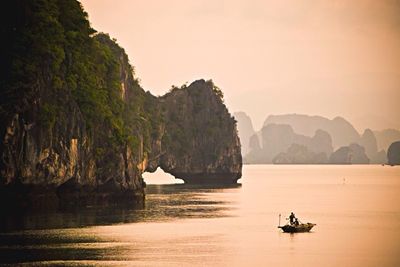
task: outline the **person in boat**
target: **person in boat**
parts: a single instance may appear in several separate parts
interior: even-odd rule
[[[299,223],[298,218],[295,218],[294,224],[295,226],[299,226]]]
[[[293,225],[295,223],[295,219],[296,219],[295,215],[292,211],[289,217],[289,221],[290,225]]]

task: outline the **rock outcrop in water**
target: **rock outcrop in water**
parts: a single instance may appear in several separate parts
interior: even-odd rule
[[[144,195],[144,183],[141,175],[145,170],[153,171],[159,166],[166,171],[188,182],[221,182],[234,183],[241,175],[241,163],[240,145],[234,120],[223,103],[221,91],[210,81],[196,81],[188,87],[176,88],[164,96],[157,98],[142,89],[123,49],[105,34],[97,34],[90,26],[79,2],[72,0],[58,1],[47,0],[43,1],[11,1],[7,4],[8,24],[3,26],[10,37],[5,41],[2,49],[0,107],[0,194],[2,198],[12,198],[17,202],[29,204],[29,199],[41,196],[70,203],[122,199],[141,201]]]
[[[391,165],[400,165],[400,141],[398,141],[393,143],[392,143],[389,147],[387,155],[388,160],[388,164]]]
[[[395,141],[400,132],[396,130],[384,130],[380,132],[374,132],[367,128],[361,136],[350,123],[341,117],[337,117],[332,120],[319,116],[312,116],[297,114],[285,114],[283,115],[271,115],[265,120],[263,128],[254,134],[250,139],[249,153],[245,155],[244,163],[255,164],[269,163],[290,164],[302,163],[306,162],[310,164],[319,164],[330,157],[334,147],[337,152],[332,158],[332,164],[340,164],[336,162],[342,162],[343,164],[352,163],[346,157],[347,154],[354,156],[359,159],[352,159],[363,164],[367,162],[374,164],[382,164],[387,162],[386,150],[390,140]],[[363,152],[352,144],[357,144],[366,150]],[[354,152],[350,152],[349,146],[353,146]],[[239,128],[242,121],[238,120]],[[331,161],[327,159],[326,163],[330,163]],[[367,154],[365,158],[363,154]],[[322,153],[327,157],[325,158]]]
[[[286,152],[281,152],[271,161],[275,164],[324,164],[328,163],[328,159],[326,153],[322,152],[318,153],[311,151],[305,145],[292,144]]]
[[[370,161],[365,152],[365,148],[357,144],[351,144],[351,145],[343,147],[340,148],[333,153],[331,155],[329,161],[332,164],[369,164]]]
[[[236,122],[223,103],[222,92],[211,81],[197,80],[187,87],[175,88],[159,99],[165,122],[165,133],[162,139],[162,148],[160,157],[147,168],[148,171],[154,171],[156,162],[163,170],[188,183],[235,183],[241,176],[242,159],[239,140],[236,128]]]
[[[369,129],[366,129],[360,139],[358,143],[365,148],[365,152],[369,159],[370,159],[370,163],[377,164],[382,164],[387,162],[386,154],[384,150],[378,151],[377,140],[374,133]]]
[[[251,137],[251,150],[245,158],[245,161],[249,163],[273,163],[275,158],[279,155],[282,160],[278,160],[275,162],[284,163],[292,161],[286,159],[296,157],[293,155],[285,155],[285,153],[292,154],[298,154],[299,150],[305,152],[305,149],[298,149],[301,147],[306,147],[307,151],[316,155],[312,157],[318,161],[314,163],[321,163],[322,160],[332,153],[332,140],[330,136],[327,132],[320,130],[316,131],[313,137],[306,136],[295,133],[290,125],[278,124],[268,124],[261,129],[260,138],[257,133]],[[294,146],[291,150],[290,148],[293,144],[301,146]],[[258,139],[261,138],[261,146]],[[321,155],[325,153],[325,157]]]
[[[312,116],[300,114],[285,114],[281,115],[271,115],[265,120],[264,125],[265,126],[272,123],[279,124],[286,124],[291,126],[296,133],[301,134],[307,136],[312,136],[318,129],[323,130],[330,134],[332,140],[332,144],[335,149],[342,146],[347,146],[352,143],[357,143],[360,137],[359,133],[356,130],[348,121],[341,117],[336,117],[331,120],[324,117],[318,116]]]

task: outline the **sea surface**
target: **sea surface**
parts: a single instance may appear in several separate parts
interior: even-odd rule
[[[229,187],[202,187],[179,184],[159,184],[175,182],[170,176],[160,172],[145,175],[148,184],[145,207],[89,207],[74,211],[43,214],[14,214],[0,217],[0,263],[24,266],[170,266],[307,266],[400,267],[400,167],[369,165],[361,166],[244,165],[241,185]],[[281,213],[281,226],[292,210],[302,222],[311,222],[317,224],[310,233],[286,234],[277,229]]]

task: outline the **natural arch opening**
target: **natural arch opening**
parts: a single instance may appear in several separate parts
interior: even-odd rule
[[[147,184],[181,184],[185,182],[181,179],[176,178],[172,175],[163,171],[159,166],[156,171],[152,173],[148,172],[144,172],[142,175],[144,180]]]

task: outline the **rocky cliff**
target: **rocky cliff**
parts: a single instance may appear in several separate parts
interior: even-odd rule
[[[275,164],[324,164],[328,163],[327,155],[323,152],[318,153],[311,151],[304,145],[292,144],[286,152],[281,152],[271,161]]]
[[[332,144],[335,149],[341,146],[347,146],[352,143],[357,143],[360,137],[359,133],[356,130],[348,121],[341,117],[337,117],[331,120],[324,117],[318,116],[311,116],[300,114],[285,114],[281,115],[271,115],[265,120],[264,125],[265,126],[272,123],[279,124],[286,124],[291,126],[296,133],[301,134],[307,136],[311,136],[319,129],[323,130],[330,134],[332,138]]]
[[[263,129],[251,137],[252,145],[250,151],[245,157],[245,163],[268,163],[273,162],[282,164],[310,162],[340,164],[338,163],[382,164],[387,162],[387,158],[385,150],[378,148],[386,143],[391,140],[395,142],[398,131],[394,130],[385,130],[381,132],[374,132],[367,128],[361,136],[348,121],[338,116],[332,120],[319,116],[312,116],[297,114],[285,114],[283,115],[271,115],[265,120]],[[333,154],[333,148],[337,151]],[[332,153],[332,158],[328,159]],[[297,144],[292,147],[291,144]],[[310,138],[315,133],[311,140]]]
[[[345,146],[340,148],[330,155],[330,156],[329,160],[330,164],[368,164],[370,163],[370,159],[366,155],[364,147],[354,143],[355,144],[350,144],[349,146]]]
[[[387,156],[389,165],[400,165],[400,141],[396,141],[398,142],[394,142],[389,146]]]
[[[312,159],[316,159],[316,163],[320,163],[332,153],[332,140],[329,134],[322,130],[317,130],[312,138],[310,137],[295,133],[293,129],[290,125],[272,123],[263,127],[260,133],[252,136],[251,141],[251,149],[245,158],[245,162],[250,163],[272,163],[277,155],[281,156],[275,161],[278,163],[296,163],[298,160],[288,160],[288,158],[295,158],[302,153],[308,154],[307,155],[305,160],[299,159],[298,163],[304,163],[304,161],[311,163]],[[258,139],[261,138],[261,146]],[[293,153],[298,155],[289,155]],[[291,148],[294,143],[296,145]],[[323,153],[326,156],[322,156]]]
[[[153,160],[146,170],[154,171],[156,166],[160,166],[163,170],[188,183],[235,183],[241,176],[242,160],[241,156],[240,143],[237,132],[235,119],[231,116],[223,102],[223,95],[219,88],[214,85],[212,81],[197,80],[187,87],[175,88],[158,100],[163,111],[163,118],[165,122],[165,133],[162,138],[160,156],[154,156],[158,160]]]
[[[239,136],[240,137],[242,154],[244,157],[250,150],[250,139],[255,133],[251,119],[245,112],[236,112],[235,111],[234,116],[237,121],[237,124]]]
[[[365,148],[365,152],[369,159],[370,159],[370,163],[375,164],[383,164],[387,162],[387,159],[386,154],[384,150],[378,151],[377,140],[372,130],[368,129],[366,129],[360,139],[358,143],[359,144]]]
[[[97,33],[91,28],[79,2],[72,0],[57,1],[47,0],[43,1],[11,1],[6,5],[8,17],[2,27],[9,38],[3,43],[1,67],[0,116],[0,191],[2,197],[11,197],[17,202],[31,203],[30,197],[51,195],[52,199],[75,203],[77,201],[128,199],[136,201],[144,199],[144,183],[141,175],[145,170],[153,171],[159,166],[166,171],[189,182],[215,181],[234,182],[241,176],[241,164],[240,143],[237,135],[236,124],[223,103],[222,93],[212,82],[198,81],[186,88],[176,88],[164,96],[157,98],[142,89],[123,49],[107,35]]]

